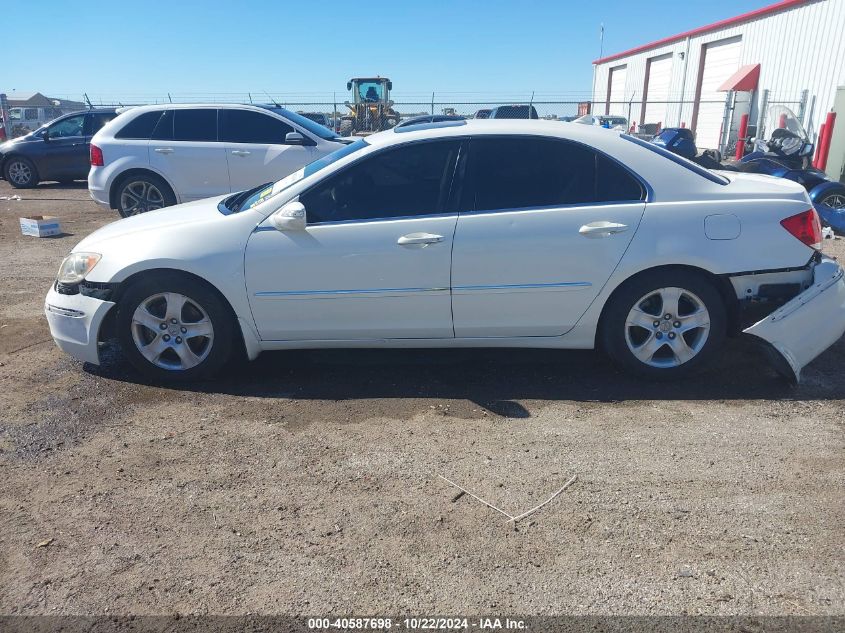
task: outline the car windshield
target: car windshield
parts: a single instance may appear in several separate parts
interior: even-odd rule
[[[278,114],[304,128],[316,136],[325,140],[335,140],[339,138],[336,133],[324,126],[317,123],[306,117],[281,107],[271,106],[264,106],[269,110]]]
[[[799,137],[806,142],[809,137],[801,122],[791,109],[781,105],[776,105],[768,108],[764,125],[764,132],[769,138],[776,129],[785,129]]]
[[[307,165],[299,170],[276,182],[268,182],[248,190],[230,196],[222,201],[218,206],[221,213],[227,215],[249,209],[277,195],[286,189],[307,177],[312,175],[343,158],[369,145],[363,138],[333,152]]]

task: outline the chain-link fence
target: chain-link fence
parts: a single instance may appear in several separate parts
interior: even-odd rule
[[[783,105],[792,109],[808,130],[812,130],[814,122],[805,120],[812,115],[813,107],[806,90],[798,94],[771,94],[767,89],[755,94],[727,92],[723,98],[645,98],[635,93],[626,100],[591,101],[589,97],[575,93],[492,94],[472,93],[392,93],[384,86],[369,100],[362,90],[356,95],[357,83],[348,92],[304,94],[261,92],[231,93],[169,93],[162,95],[137,94],[115,95],[82,95],[83,101],[93,106],[127,107],[135,105],[173,103],[236,103],[277,105],[306,116],[341,133],[374,132],[422,115],[440,115],[470,118],[533,118],[568,121],[590,113],[602,124],[649,138],[665,127],[689,127],[695,132],[699,147],[731,152],[739,139],[739,121],[744,113],[750,116],[747,137],[764,134],[765,113],[772,105]],[[351,124],[350,120],[361,115],[362,110],[366,112],[366,122]],[[68,95],[65,99],[79,100],[81,95]]]

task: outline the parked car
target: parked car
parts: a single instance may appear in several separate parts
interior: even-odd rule
[[[90,154],[89,193],[97,203],[117,210],[124,217],[180,203],[250,188],[262,182],[275,181],[352,141],[340,138],[332,131],[303,116],[275,106],[166,104],[133,108],[117,117],[93,138]]]
[[[491,110],[488,118],[493,119],[539,119],[535,106],[523,105],[508,105],[506,106],[499,106]]]
[[[327,114],[323,113],[313,112],[297,112],[302,116],[311,120],[329,129],[333,129],[330,118]]]
[[[622,367],[643,377],[661,380],[685,376],[713,358],[728,334],[743,331],[768,346],[780,370],[797,380],[803,367],[845,333],[845,283],[841,266],[821,255],[820,223],[802,186],[790,181],[736,173],[722,176],[631,136],[594,127],[546,121],[451,122],[388,131],[360,139],[277,182],[112,223],[87,236],[63,262],[44,306],[52,335],[61,349],[86,362],[99,363],[99,342],[115,335],[127,359],[143,373],[161,380],[193,379],[215,374],[239,348],[252,360],[264,350],[352,347],[491,347],[602,348]]]
[[[404,128],[410,126],[414,126],[431,123],[438,123],[448,121],[461,121],[465,120],[465,117],[460,115],[438,114],[428,114],[417,116],[402,120],[395,128]]]
[[[99,108],[61,116],[31,133],[0,144],[0,174],[13,186],[19,188],[30,188],[43,181],[58,181],[63,183],[86,178],[89,168],[89,145],[92,138],[104,125],[116,116],[114,108]]]
[[[490,118],[491,109],[478,109],[474,114],[472,118],[479,119],[485,119]]]

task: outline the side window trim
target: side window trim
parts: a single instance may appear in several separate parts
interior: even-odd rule
[[[298,194],[297,201],[318,187],[328,178],[334,178],[364,161],[395,149],[430,143],[443,142],[460,142],[459,148],[456,160],[460,157],[461,151],[468,137],[450,137],[446,138],[427,139],[394,145],[372,152],[344,166]],[[448,196],[444,205],[446,209],[440,210],[436,213],[421,215],[399,216],[344,220],[334,220],[322,222],[309,222],[307,226],[323,226],[347,224],[356,224],[372,222],[378,222],[413,219],[451,217],[459,214],[457,209],[448,211],[449,201]],[[450,192],[455,180],[455,170],[453,165],[452,174],[449,180],[449,186]]]
[[[606,206],[610,205],[648,203],[653,200],[653,189],[647,181],[627,166],[605,152],[593,146],[574,140],[566,138],[527,134],[486,134],[484,135],[476,135],[468,139],[467,164],[471,163],[472,149],[472,140],[477,139],[506,139],[515,138],[544,139],[574,144],[584,148],[612,162],[624,170],[635,179],[640,186],[642,191],[641,199],[633,200],[603,201],[567,204],[563,204],[495,209],[461,209],[460,200],[457,204],[459,215],[493,214],[500,213],[526,211],[537,211],[561,209]],[[468,170],[464,165],[464,174],[462,174],[462,187],[469,186],[469,190],[474,194],[475,183],[472,170]],[[475,197],[473,197],[473,208],[475,205]]]

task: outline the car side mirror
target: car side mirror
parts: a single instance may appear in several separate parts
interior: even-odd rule
[[[50,139],[49,131],[48,130],[44,130],[40,135],[44,141],[49,141]]]
[[[270,222],[274,228],[282,232],[295,231],[304,231],[306,228],[306,211],[304,205],[296,200],[288,203],[270,217]]]
[[[303,145],[306,143],[305,138],[301,133],[297,132],[290,132],[286,134],[285,140],[285,144],[290,145]]]

